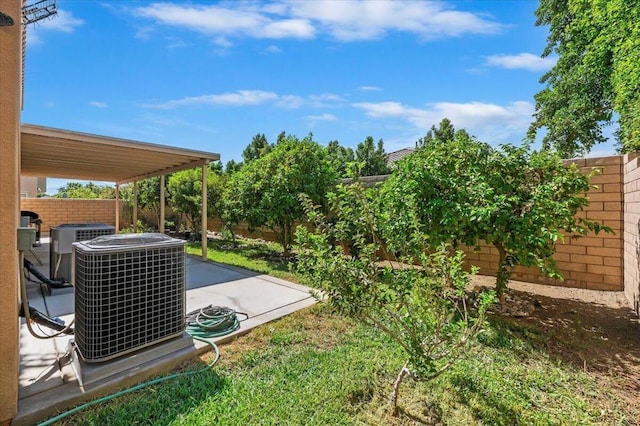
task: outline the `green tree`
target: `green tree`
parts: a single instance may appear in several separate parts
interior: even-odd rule
[[[445,143],[453,141],[456,136],[459,140],[463,138],[470,139],[472,138],[464,129],[456,130],[451,121],[445,117],[439,124],[437,128],[434,124],[424,137],[420,138],[416,143],[416,148],[424,147],[426,145],[434,141],[443,142]]]
[[[220,174],[224,173],[224,169],[225,169],[221,161],[216,161],[208,163],[208,170],[216,174]]]
[[[355,155],[353,149],[346,147],[341,146],[338,141],[334,140],[329,142],[326,148],[327,150],[327,154],[337,170],[340,177],[347,177],[347,167],[349,163],[355,161]]]
[[[558,60],[554,67],[542,77],[541,82],[547,86],[535,96],[536,108],[533,121],[528,132],[529,138],[533,139],[540,128],[545,127],[547,132],[543,139],[543,148],[554,147],[566,158],[586,153],[596,144],[607,140],[603,133],[603,127],[611,123],[615,112],[619,117],[618,141],[623,152],[640,149],[640,43],[640,2],[636,0],[541,0],[536,13],[538,25],[549,26],[549,36],[542,57],[558,54]]]
[[[447,117],[442,119],[437,128],[434,124],[424,137],[419,139],[416,143],[416,148],[424,146],[427,144],[436,140],[444,142],[452,141],[455,133],[455,129],[452,123]]]
[[[160,176],[149,178],[138,182],[138,204],[140,208],[149,210],[156,216],[158,225],[160,222]]]
[[[299,194],[305,193],[318,204],[323,204],[326,192],[335,184],[337,178],[335,170],[326,154],[326,150],[309,136],[301,140],[291,135],[274,147],[268,154],[245,165],[242,170],[232,175],[224,197],[227,217],[245,221],[254,229],[265,225],[275,232],[286,256],[290,253],[294,223],[305,216],[298,198]]]
[[[242,154],[244,163],[248,163],[261,157],[267,154],[273,147],[267,140],[266,135],[258,133],[253,138],[249,145],[245,149]]]
[[[492,292],[480,295],[477,308],[472,311],[467,304],[465,289],[469,282],[469,274],[463,270],[463,252],[451,253],[445,245],[434,250],[428,246],[429,236],[418,227],[408,229],[413,249],[399,254],[401,261],[420,267],[395,269],[390,261],[383,269],[380,265],[380,253],[388,260],[378,231],[384,226],[380,220],[385,205],[377,203],[371,191],[365,192],[358,181],[352,185],[338,185],[336,192],[328,195],[331,214],[330,220],[317,209],[308,197],[302,197],[309,218],[316,226],[313,232],[301,226],[296,231],[297,242],[300,246],[297,267],[314,286],[321,289],[329,304],[341,313],[353,316],[365,323],[376,327],[395,341],[404,351],[407,359],[394,384],[391,400],[393,415],[397,415],[397,403],[400,384],[407,375],[417,380],[433,379],[448,369],[465,353],[465,349],[481,329],[486,308],[494,298]],[[396,193],[397,203],[402,203],[404,194]],[[347,254],[345,247],[356,248]],[[335,245],[335,240],[346,244]]]
[[[231,159],[226,163],[224,171],[227,174],[232,174],[238,171],[242,168],[243,164],[242,162],[236,162],[235,160]]]
[[[202,216],[202,172],[201,168],[194,168],[173,173],[168,179],[167,184],[173,206],[176,211],[185,214],[193,229],[199,229]],[[238,222],[228,219],[224,212],[223,195],[228,179],[228,175],[221,172],[221,165],[211,162],[207,168],[207,217],[217,217],[221,219],[224,225],[228,227],[233,233],[233,225]]]
[[[176,172],[171,175],[167,181],[167,186],[171,199],[172,205],[176,211],[185,214],[187,220],[191,225],[191,229],[199,229],[199,225],[202,215],[202,172],[200,168],[194,168]],[[213,175],[213,173],[208,173],[208,175]]]
[[[473,247],[483,241],[496,247],[499,254],[499,261],[496,285],[498,293],[502,298],[515,265],[536,266],[551,277],[561,278],[553,258],[556,242],[568,236],[579,237],[592,230],[598,232],[603,228],[600,224],[576,217],[576,213],[588,205],[589,176],[583,175],[574,163],[565,167],[559,156],[547,150],[531,151],[527,145],[520,147],[505,145],[498,149],[474,140],[456,138],[450,143],[433,142],[398,162],[393,176],[382,185],[382,196],[386,210],[386,222],[384,237],[392,250],[408,251],[412,246],[412,227],[418,227],[434,246],[445,242]],[[395,194],[404,194],[401,199]]]
[[[235,230],[235,226],[239,223],[239,218],[235,215],[229,214],[226,208],[226,203],[225,194],[231,174],[225,173],[214,173],[208,178],[207,191],[208,210],[207,211],[208,217],[215,218],[219,218],[222,222],[223,226],[231,233],[231,236],[234,246],[236,245]],[[234,196],[231,194],[226,194],[226,196]]]
[[[69,182],[59,189],[57,193],[52,196],[52,198],[71,198],[94,199],[115,199],[115,188],[108,185],[97,185],[91,182],[84,184],[77,182]]]
[[[368,136],[365,140],[357,145],[355,153],[355,158],[357,162],[364,163],[361,170],[362,176],[369,176],[382,175],[390,173],[390,169],[387,163],[387,155],[384,149],[382,138],[378,142],[376,147],[373,137]]]

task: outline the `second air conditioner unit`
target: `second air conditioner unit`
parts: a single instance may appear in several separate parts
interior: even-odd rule
[[[99,236],[115,234],[115,227],[102,223],[75,223],[73,224],[63,224],[55,227],[51,227],[50,262],[50,270],[49,277],[54,280],[62,280],[67,282],[71,282],[72,257],[72,245],[74,242],[90,240]]]

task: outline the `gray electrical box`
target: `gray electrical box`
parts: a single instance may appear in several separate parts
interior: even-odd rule
[[[36,229],[31,227],[19,227],[17,230],[17,245],[19,251],[31,251],[32,247],[36,240]]]

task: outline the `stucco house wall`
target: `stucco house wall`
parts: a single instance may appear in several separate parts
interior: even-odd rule
[[[25,176],[20,176],[20,196],[24,198],[34,198],[38,196],[38,194],[46,192],[46,178],[39,177]]]
[[[17,412],[19,357],[18,278],[19,270],[17,244],[17,228],[19,223],[20,151],[20,119],[21,97],[22,51],[21,0],[0,0],[0,11],[13,19],[14,25],[0,27],[0,213],[0,278],[0,347],[0,359],[2,363],[0,370],[0,424],[7,424]]]

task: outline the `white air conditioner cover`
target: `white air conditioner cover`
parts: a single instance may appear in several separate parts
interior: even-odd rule
[[[183,334],[185,327],[185,242],[162,234],[126,234],[103,236],[89,241],[73,243],[75,290],[75,343],[83,359],[88,362],[105,361],[142,348]]]

